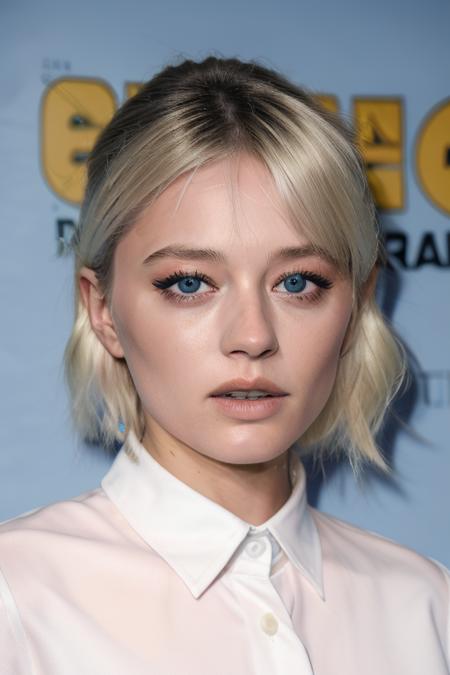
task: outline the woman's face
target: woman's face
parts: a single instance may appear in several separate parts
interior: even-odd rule
[[[340,275],[330,261],[307,250],[308,242],[289,222],[268,170],[254,158],[242,153],[237,160],[224,160],[177,179],[141,216],[116,248],[110,311],[118,339],[116,355],[125,357],[144,410],[147,436],[167,439],[168,447],[180,443],[207,457],[227,463],[247,464],[273,460],[300,438],[322,410],[332,390],[341,349],[353,308],[351,282]],[[253,379],[264,376],[289,395],[277,399],[278,408],[252,417],[224,409],[210,393],[231,378]],[[221,260],[197,256],[190,259],[154,253],[166,247],[215,250]],[[295,257],[276,257],[280,249],[301,248]],[[169,276],[179,274],[178,282]]]

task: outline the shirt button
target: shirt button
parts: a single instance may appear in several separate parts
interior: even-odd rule
[[[276,618],[271,612],[265,614],[261,617],[260,624],[262,629],[265,633],[269,635],[273,635],[277,632],[278,628],[278,622]]]
[[[266,549],[266,545],[264,541],[260,540],[254,540],[247,544],[246,549],[247,552],[250,557],[255,558],[259,557]]]

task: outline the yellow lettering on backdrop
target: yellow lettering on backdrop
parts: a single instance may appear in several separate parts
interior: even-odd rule
[[[337,113],[339,112],[339,103],[337,97],[333,95],[321,94],[317,94],[315,97],[318,102],[326,109],[332,112]]]
[[[43,172],[50,187],[62,199],[77,206],[82,200],[86,179],[85,170],[87,158],[99,134],[113,116],[117,106],[115,94],[109,84],[100,79],[84,78],[61,78],[51,83],[44,93],[41,111],[41,157]],[[356,97],[353,104],[354,123],[360,148],[366,164],[368,178],[378,207],[384,209],[404,209],[403,139],[402,100],[398,98],[370,97]],[[448,215],[450,211],[450,98],[436,107],[426,119],[418,135],[416,146],[416,162],[418,182],[428,198]],[[326,94],[316,94],[315,98],[329,111],[339,113],[339,102],[337,96]],[[134,96],[144,85],[140,82],[131,81],[125,83],[125,99]]]
[[[424,192],[431,201],[448,215],[450,215],[450,99],[447,99],[433,110],[425,120],[417,137],[416,150],[416,164],[419,183]]]
[[[44,93],[41,116],[41,158],[44,175],[49,185],[62,200],[78,205],[82,199],[86,181],[85,168],[88,155],[93,146],[98,135],[110,120],[116,109],[116,99],[113,91],[107,83],[98,79],[82,78],[64,78],[52,82]]]
[[[126,82],[125,85],[125,99],[129,99],[130,98],[139,92],[143,85],[143,83],[137,82]]]
[[[400,209],[404,207],[403,147],[402,99],[384,98],[355,98],[354,103],[354,121],[359,145],[367,167],[367,177],[378,207],[384,209]]]

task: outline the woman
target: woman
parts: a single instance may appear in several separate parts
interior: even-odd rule
[[[6,522],[0,528],[1,605],[0,637],[2,673],[45,675],[206,674],[424,675],[450,673],[448,573],[443,567],[399,545],[308,508],[300,453],[345,453],[356,471],[364,461],[387,468],[373,438],[404,374],[402,351],[374,304],[377,265],[382,258],[374,207],[351,131],[338,118],[322,109],[308,94],[279,75],[254,63],[209,58],[164,69],[119,110],[98,140],[90,158],[86,194],[75,239],[76,318],[65,356],[76,427],[84,438],[111,448],[124,442],[100,487],[75,498],[41,508]]]

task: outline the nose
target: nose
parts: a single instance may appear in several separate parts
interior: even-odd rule
[[[224,307],[219,319],[221,326],[221,345],[223,353],[227,355],[238,353],[243,353],[252,358],[266,357],[278,351],[278,342],[271,310],[264,298],[257,292],[247,288],[232,299],[227,308]]]

